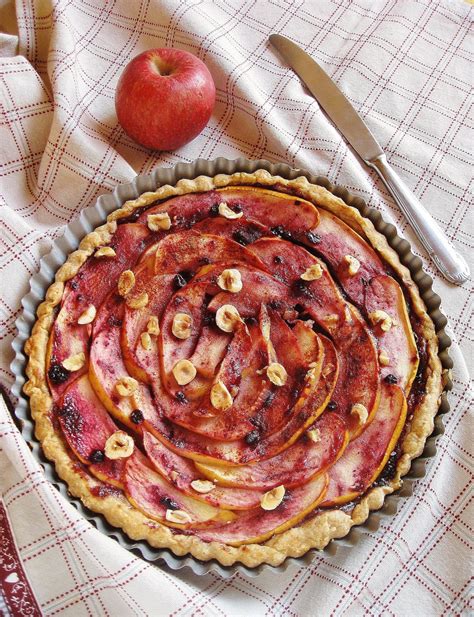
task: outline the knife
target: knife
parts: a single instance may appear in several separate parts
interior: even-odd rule
[[[355,109],[333,81],[313,59],[302,49],[286,37],[277,34],[273,34],[268,38],[284,59],[300,78],[338,129],[360,157],[367,165],[376,171],[416,233],[436,266],[447,280],[460,285],[470,277],[469,267],[463,257],[453,248],[444,232],[409,188],[404,183],[388,162],[383,150]]]

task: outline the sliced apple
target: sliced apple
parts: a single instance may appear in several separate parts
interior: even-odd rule
[[[219,508],[237,510],[247,510],[259,506],[263,492],[246,488],[231,488],[216,486],[198,471],[193,463],[173,452],[151,434],[145,431],[143,435],[144,447],[148,458],[157,471],[179,490],[197,499]]]
[[[89,378],[92,386],[97,396],[112,416],[129,427],[136,429],[136,425],[130,420],[131,413],[138,409],[143,413],[144,417],[153,420],[157,414],[147,386],[139,382],[135,391],[132,396],[120,396],[116,389],[117,383],[123,378],[130,377],[122,359],[120,343],[120,330],[118,326],[108,329],[103,329],[95,336],[90,348]],[[119,312],[114,315],[117,320],[121,320],[124,312]]]
[[[201,234],[192,230],[173,234],[163,239],[158,245],[155,255],[155,274],[177,274],[181,272],[186,272],[190,275],[206,264],[230,261],[240,262],[258,268],[265,268],[261,261],[249,251],[233,240],[208,234]]]
[[[345,310],[346,304],[324,263],[319,260],[304,248],[276,238],[262,238],[251,245],[247,248],[261,259],[277,280],[282,281],[289,289],[292,304],[299,304],[305,308],[311,308],[311,316],[318,324],[322,328],[331,335],[337,334],[339,327],[345,320]],[[312,266],[317,266],[321,268],[319,277],[312,280],[304,280],[300,277]]]
[[[160,212],[167,212],[172,220],[172,229],[185,229],[210,216],[218,217],[218,207],[221,202],[226,202],[231,209],[243,211],[245,218],[251,218],[267,227],[281,227],[287,233],[291,233],[296,239],[300,239],[310,230],[317,226],[319,222],[318,209],[308,201],[275,191],[247,186],[234,186],[203,193],[185,195],[173,198],[146,210],[140,216],[138,222],[146,224],[148,215]]]
[[[370,420],[377,406],[379,394],[379,368],[377,348],[374,339],[358,311],[349,303],[344,300],[325,266],[303,248],[285,242],[268,239],[260,239],[249,247],[269,268],[273,262],[275,275],[291,286],[295,293],[300,292],[299,303],[316,322],[330,333],[336,345],[340,366],[339,378],[335,390],[332,401],[337,407],[337,412],[345,417],[354,438],[362,429],[358,420],[351,412],[353,405],[359,403],[366,407]],[[305,282],[299,276],[315,263],[321,265],[320,278]]]
[[[248,487],[267,490],[282,485],[288,488],[298,486],[307,482],[314,476],[324,471],[334,463],[343,451],[348,441],[348,434],[345,427],[345,423],[335,414],[326,411],[311,428],[299,438],[297,442],[281,453],[272,458],[249,465],[234,466],[211,465],[195,462],[196,469],[205,477],[223,487]]]
[[[324,497],[327,485],[327,475],[321,475],[302,486],[287,490],[281,504],[273,510],[267,511],[260,508],[237,515],[235,520],[225,525],[214,526],[204,530],[200,535],[201,539],[208,542],[215,541],[224,543],[234,547],[246,544],[261,543],[273,536],[295,526],[307,515],[315,509]]]
[[[115,424],[95,394],[91,386],[87,375],[83,375],[69,386],[65,391],[57,406],[56,414],[67,442],[78,458],[85,464],[90,464],[90,454],[96,450],[103,450],[108,437],[114,433],[117,429]]]
[[[123,224],[118,227],[109,246],[115,250],[116,256],[100,258],[92,257],[87,260],[74,277],[66,285],[59,314],[52,327],[47,357],[48,382],[53,398],[57,399],[72,380],[87,372],[87,365],[78,371],[68,374],[62,370],[62,361],[79,353],[84,353],[87,357],[88,345],[92,330],[91,324],[78,325],[78,319],[91,305],[97,310],[109,293],[121,272],[133,266],[143,248],[143,243],[151,232],[141,224]]]
[[[323,352],[318,354],[314,373],[312,372],[306,381],[303,391],[288,415],[288,422],[281,427],[278,431],[256,443],[252,454],[246,453],[244,462],[267,459],[285,450],[295,442],[306,428],[313,424],[324,411],[332,395],[337,379],[339,370],[337,356],[334,346],[330,340],[321,335],[320,339],[323,346]],[[322,368],[318,365],[322,362]]]
[[[231,512],[219,509],[184,494],[167,481],[143,461],[143,457],[137,456],[131,456],[126,462],[123,476],[124,488],[125,493],[132,505],[149,517],[168,526],[182,529],[199,527],[207,524],[211,521],[229,522],[236,516]],[[181,524],[169,519],[169,514],[177,511],[185,513],[185,521]]]
[[[324,371],[324,363],[319,381],[309,380],[296,404],[298,408],[297,414],[292,411],[289,415],[291,419],[277,432],[262,441],[259,429],[255,429],[243,439],[227,442],[220,442],[176,425],[163,417],[164,411],[152,418],[145,419],[145,428],[151,432],[170,449],[183,456],[200,462],[225,465],[240,465],[271,457],[286,449],[295,442],[304,430],[310,426],[323,411],[331,397],[338,374],[338,362],[334,346],[327,338],[320,336],[324,349],[324,362],[331,366],[331,372]],[[159,403],[159,396],[155,396],[155,403]]]
[[[131,308],[125,305],[123,323],[121,330],[121,348],[125,365],[130,374],[141,381],[151,383],[157,376],[159,372],[158,337],[155,333],[151,335],[146,346],[142,345],[142,334],[148,332],[148,324],[151,317],[156,318],[159,323],[165,308],[174,292],[173,275],[156,275],[148,278],[146,285],[140,286],[140,293],[143,289],[148,293],[149,302],[145,307],[136,309]]]
[[[327,507],[347,503],[365,492],[378,477],[395,447],[405,423],[407,406],[405,397],[401,389],[397,386],[384,383],[379,406],[373,420],[357,439],[353,440],[348,446],[341,457],[329,472],[329,488],[321,507]]]
[[[222,189],[218,189],[218,193],[231,209],[238,206],[247,218],[251,218],[271,228],[277,233],[279,229],[285,234],[290,234],[295,240],[303,240],[308,232],[319,225],[319,211],[311,202],[293,196],[267,189],[258,188],[250,186],[230,186]]]
[[[215,325],[204,326],[193,353],[190,359],[199,374],[205,378],[211,379],[215,376],[218,366],[224,357],[228,346],[232,338],[232,335],[221,330]]]
[[[315,232],[319,238],[317,244],[311,243],[306,238],[305,243],[318,252],[333,269],[336,273],[339,282],[351,301],[355,302],[360,307],[364,307],[365,285],[374,277],[385,273],[383,263],[373,248],[355,231],[339,218],[320,207],[319,212],[320,221]],[[353,274],[349,267],[348,256],[356,259],[360,268]]]
[[[295,335],[304,360],[305,366],[309,368],[310,363],[312,369],[317,369],[317,362],[319,358],[323,353],[323,347],[320,338],[314,331],[311,326],[311,322],[301,321],[297,321],[292,330],[293,334]]]
[[[273,235],[268,227],[257,221],[250,218],[243,217],[238,219],[230,220],[220,216],[213,218],[208,218],[195,225],[193,229],[201,232],[225,237],[233,240],[237,242],[242,246],[246,246],[265,236],[273,237]]]
[[[411,326],[404,296],[399,284],[392,277],[384,275],[372,278],[366,290],[365,303],[365,311],[369,314],[378,310],[382,310],[392,318],[392,324],[389,330],[385,331],[375,325],[375,330],[379,351],[382,350],[388,359],[386,364],[381,365],[381,371],[382,379],[391,374],[396,377],[399,385],[405,393],[409,392],[418,368],[418,353]]]
[[[160,359],[162,382],[171,395],[175,395],[177,390],[183,389],[176,382],[173,376],[173,368],[179,360],[190,358],[198,340],[201,330],[205,307],[205,299],[207,288],[207,282],[189,284],[174,295],[164,310],[159,338]],[[184,314],[190,317],[191,323],[189,336],[183,339],[176,337],[173,331],[173,325],[177,314]]]
[[[339,362],[339,377],[331,400],[336,406],[336,411],[344,417],[353,439],[360,434],[371,420],[377,408],[380,396],[380,380],[377,350],[374,340],[357,310],[351,305],[350,309],[352,321],[344,324],[340,329],[335,339]],[[364,406],[367,411],[368,416],[365,423],[361,423],[357,415],[353,414],[353,406],[358,404]]]
[[[278,307],[278,312],[283,312],[287,311],[293,314],[295,301],[291,296],[290,292],[287,286],[263,271],[244,266],[238,268],[242,279],[242,289],[239,293],[234,293],[227,291],[223,291],[214,296],[208,306],[209,310],[215,312],[221,306],[225,304],[232,304],[243,318],[250,317],[256,317],[259,312],[261,304],[269,304]]]
[[[267,385],[257,371],[265,365],[266,357],[266,345],[263,339],[258,333],[256,326],[251,327],[249,332],[244,324],[240,325],[229,345],[228,353],[224,358],[214,381],[223,383],[233,395],[233,403],[229,409],[214,408],[208,395],[199,401],[193,401],[189,404],[181,404],[173,399],[164,397],[157,389],[157,383],[154,384],[155,401],[159,399],[163,415],[173,422],[202,436],[207,437],[217,444],[216,440],[231,441],[241,438],[254,429],[251,419],[265,403],[271,384]],[[187,392],[184,386],[183,393]]]
[[[90,472],[100,479],[121,489],[122,483],[123,459],[111,460],[105,459],[101,462],[93,463],[94,459],[93,453],[98,452],[103,454],[106,441],[114,432],[118,430],[115,424],[92,389],[87,375],[83,375],[72,383],[65,391],[56,408],[56,414],[64,436],[69,446],[79,459],[88,466]]]
[[[293,331],[276,311],[271,309],[268,311],[270,324],[269,361],[275,362],[283,367],[287,378],[283,385],[272,385],[268,398],[251,420],[253,426],[259,430],[261,439],[274,433],[295,414],[299,413],[300,404],[296,404],[299,398],[304,396],[308,391],[308,364],[314,362],[320,369],[322,362],[322,352],[317,341],[313,348],[313,355],[310,361],[306,363],[299,343],[299,339]],[[309,375],[314,383],[320,378],[316,372]],[[263,373],[268,381],[268,374]]]

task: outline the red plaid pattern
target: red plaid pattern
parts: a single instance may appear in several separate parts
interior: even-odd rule
[[[2,541],[11,525],[18,549],[18,563],[44,615],[200,615],[399,615],[468,614],[471,597],[472,483],[472,390],[467,364],[473,357],[472,283],[454,288],[439,277],[388,194],[373,174],[362,168],[353,153],[313,99],[267,43],[270,32],[284,33],[309,51],[333,77],[366,120],[396,168],[466,257],[472,257],[473,221],[469,208],[472,192],[472,8],[460,0],[371,0],[243,0],[79,1],[16,0],[20,55],[0,58],[0,141],[1,179],[0,298],[1,380],[7,390],[12,383],[10,346],[28,281],[54,238],[86,206],[115,185],[160,166],[219,156],[277,160],[324,175],[358,193],[391,220],[425,261],[450,323],[455,367],[451,407],[436,458],[428,462],[426,476],[415,484],[414,497],[401,503],[397,516],[384,520],[378,532],[365,536],[354,550],[340,548],[335,558],[321,554],[311,567],[291,566],[284,575],[265,574],[254,580],[240,576],[224,581],[214,574],[198,577],[185,570],[174,573],[145,564],[96,531],[49,485],[5,409],[0,408],[0,485],[2,497]],[[217,105],[210,123],[197,139],[176,152],[160,154],[147,151],[128,139],[117,124],[114,108],[114,89],[124,65],[138,52],[163,45],[191,50],[209,66],[217,85]],[[12,606],[0,600],[0,612],[13,613]],[[11,48],[11,36],[0,49]]]

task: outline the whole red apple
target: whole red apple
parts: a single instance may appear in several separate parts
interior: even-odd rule
[[[115,104],[119,122],[126,133],[133,139],[147,148],[158,150],[174,150],[194,139],[203,129],[208,122],[215,104],[215,86],[211,75],[205,64],[191,53],[181,50],[169,48],[157,48],[142,53],[130,61],[125,68],[120,78],[116,89]]]

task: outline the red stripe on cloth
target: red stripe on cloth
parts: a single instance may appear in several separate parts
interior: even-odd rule
[[[0,589],[3,595],[5,603],[13,617],[20,616],[41,617],[41,612],[27,578],[17,550],[12,531],[7,516],[7,514],[2,501],[0,501]]]

